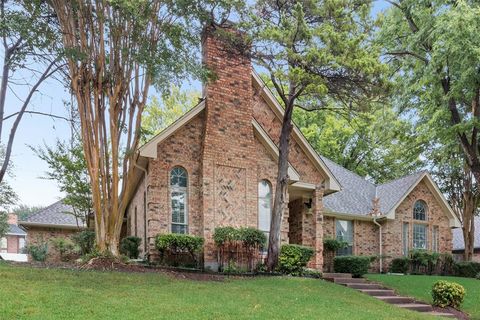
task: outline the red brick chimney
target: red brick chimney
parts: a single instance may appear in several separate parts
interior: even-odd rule
[[[9,214],[8,215],[8,224],[10,224],[17,225],[18,223],[18,218],[16,214],[12,213],[11,213]]]
[[[205,262],[207,266],[216,261],[213,241],[211,237],[215,228],[221,226],[237,226],[249,224],[256,225],[256,199],[257,185],[255,157],[256,153],[252,122],[253,118],[253,105],[252,66],[243,34],[234,29],[233,25],[219,26],[212,25],[205,29],[202,41],[203,49],[203,63],[214,73],[215,77],[204,85],[204,94],[206,107],[202,162],[202,200],[204,236],[206,240],[206,251]]]

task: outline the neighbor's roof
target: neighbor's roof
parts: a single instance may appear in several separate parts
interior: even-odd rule
[[[374,200],[379,198],[379,209],[381,214],[391,218],[395,218],[395,210],[398,206],[420,181],[424,179],[430,189],[436,198],[450,217],[451,227],[458,227],[459,223],[452,210],[434,182],[426,171],[422,171],[379,185],[374,184],[353,172],[339,165],[327,158],[322,156],[322,159],[342,186],[342,190],[324,197],[324,205],[328,212],[338,214],[366,216],[372,213],[373,209]]]
[[[465,248],[465,244],[462,230],[463,229],[459,228],[453,230],[453,250],[464,250]],[[474,248],[476,249],[480,249],[480,217],[478,216],[474,218],[475,227],[474,242]]]
[[[22,228],[17,225],[11,224],[9,224],[9,232],[8,230],[7,235],[16,235],[25,236],[27,234]]]
[[[31,215],[26,219],[18,223],[26,226],[34,226],[59,227],[74,228],[79,226],[84,227],[84,222],[79,220],[77,226],[77,220],[73,214],[73,208],[69,205],[66,204],[61,200]]]

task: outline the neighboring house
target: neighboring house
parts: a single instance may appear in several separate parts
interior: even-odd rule
[[[324,237],[340,239],[349,242],[349,247],[339,251],[336,255],[384,255],[382,270],[387,271],[391,259],[396,257],[405,256],[413,249],[423,249],[436,252],[447,253],[451,251],[452,245],[452,228],[459,228],[460,224],[446,200],[429,174],[425,171],[415,173],[383,184],[375,185],[364,178],[338,165],[323,156],[322,158],[342,186],[342,190],[324,198]]]
[[[461,228],[453,230],[453,254],[455,259],[460,261],[464,260],[464,256],[465,244],[464,239],[463,232]],[[475,228],[474,239],[474,254],[472,258],[472,261],[480,262],[480,216],[476,216],[474,219]]]
[[[13,214],[8,214],[8,220],[9,230],[4,238],[0,238],[0,257],[5,260],[23,262],[27,261],[27,255],[22,252],[25,246],[27,233],[26,234],[25,230],[18,226],[17,215]]]
[[[67,237],[85,228],[85,225],[83,221],[76,218],[73,214],[73,208],[60,200],[57,202],[37,212],[32,214],[27,218],[19,223],[27,232],[27,244],[35,244],[41,242],[45,242],[54,237]]]
[[[217,226],[246,226],[258,228],[268,235],[277,174],[278,142],[284,111],[267,87],[253,70],[250,60],[245,56],[226,48],[210,27],[203,37],[203,58],[206,65],[216,72],[216,80],[204,85],[204,96],[202,101],[173,124],[140,148],[137,161],[136,189],[127,208],[127,233],[143,238],[142,254],[146,253],[151,260],[159,258],[153,242],[158,233],[186,233],[205,237],[204,262],[206,266],[216,267],[216,253],[212,235]],[[374,255],[380,253],[378,228],[374,223],[371,214],[376,212],[383,231],[383,253],[398,257],[413,246],[442,251],[451,252],[451,227],[459,226],[448,205],[428,174],[422,173],[400,179],[388,184],[377,186],[318,155],[308,143],[298,128],[294,125],[290,139],[288,203],[285,207],[281,233],[282,242],[309,246],[315,249],[315,255],[309,266],[319,269],[323,266],[323,238],[338,235],[352,243],[345,253]]]

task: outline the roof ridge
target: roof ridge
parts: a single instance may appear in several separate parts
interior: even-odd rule
[[[377,188],[383,186],[396,182],[400,180],[401,180],[421,174],[428,173],[428,170],[420,170],[413,173],[406,175],[400,177],[380,184],[375,184],[375,185]]]
[[[323,158],[329,161],[335,165],[346,171],[347,171],[352,174],[366,182],[367,182],[375,186],[375,184],[370,181],[365,177],[362,176],[355,172],[344,167],[343,165],[339,164],[327,157],[319,154],[319,155],[323,160]]]
[[[47,206],[42,209],[38,210],[38,211],[33,213],[26,218],[25,220],[20,220],[25,222],[32,217],[36,216],[41,213],[54,206],[58,204],[58,203],[62,203],[63,205],[63,201],[66,199],[64,198],[63,198],[59,200],[50,205]]]

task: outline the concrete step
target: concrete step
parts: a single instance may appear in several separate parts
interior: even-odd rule
[[[432,306],[431,305],[416,303],[408,303],[404,304],[395,304],[395,306],[415,311],[424,312],[432,312],[433,310]]]
[[[369,283],[342,283],[342,285],[344,285],[350,288],[357,289],[384,289],[384,286],[380,285],[381,284]]]
[[[323,273],[322,276],[324,278],[352,278],[352,275],[347,273]]]
[[[382,296],[393,296],[395,295],[394,290],[386,289],[359,289],[359,291],[367,294],[371,296],[377,297]]]
[[[451,313],[441,312],[431,311],[432,312],[427,312],[423,313],[425,314],[437,317],[443,317],[452,318],[456,318],[456,316],[455,315]]]
[[[333,282],[340,284],[351,283],[366,283],[366,279],[362,278],[333,278]]]
[[[401,304],[414,303],[414,299],[408,297],[394,296],[377,296],[378,299],[387,303],[394,304]]]

